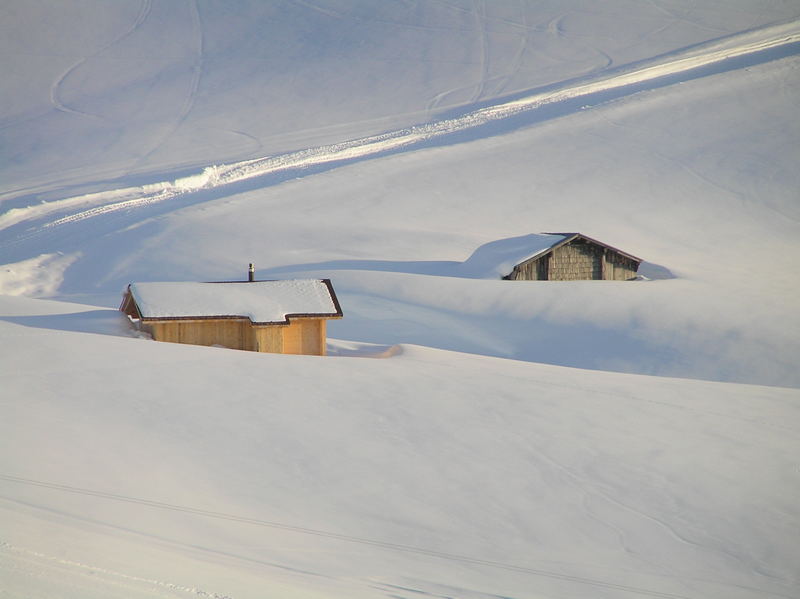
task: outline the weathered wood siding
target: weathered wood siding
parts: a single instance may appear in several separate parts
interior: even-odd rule
[[[515,266],[512,272],[504,278],[508,280],[547,280],[547,257],[543,257],[535,260],[529,260]]]
[[[528,280],[532,281],[551,280],[555,281],[584,280],[630,280],[635,278],[639,264],[613,250],[582,239],[576,240],[556,248],[551,252],[534,259],[530,259],[515,266],[511,273],[503,278],[510,280]]]
[[[603,248],[586,243],[581,240],[576,241],[557,248],[552,253],[549,266],[549,280],[597,280],[603,278]]]
[[[638,265],[637,263],[613,251],[607,250],[604,256],[604,278],[608,280],[620,280],[622,281],[634,279],[637,275]]]
[[[503,278],[507,280],[529,280],[533,281],[540,280],[548,280],[549,276],[550,253],[535,259],[530,259],[515,266],[511,273]]]

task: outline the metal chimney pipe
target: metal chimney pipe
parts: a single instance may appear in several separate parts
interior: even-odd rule
[[[255,275],[254,264],[250,262],[248,272],[248,281],[250,282],[254,282],[255,280]]]

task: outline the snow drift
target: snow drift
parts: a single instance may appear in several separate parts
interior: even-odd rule
[[[381,597],[641,597],[753,599],[797,596],[800,395],[796,364],[800,349],[797,262],[800,251],[797,6],[776,0],[626,3],[622,1],[385,3],[324,0],[287,2],[19,3],[3,10],[0,152],[0,580],[11,597]],[[332,324],[329,358],[269,355],[157,343],[138,337],[115,308],[128,282],[233,280],[250,261],[264,278],[332,278],[346,317]],[[579,231],[645,258],[651,281],[525,284],[498,280],[495,250],[538,231]]]

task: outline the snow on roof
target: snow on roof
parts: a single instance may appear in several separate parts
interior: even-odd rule
[[[468,259],[459,266],[460,275],[471,278],[492,278],[503,277],[511,273],[515,266],[528,260],[538,257],[561,244],[571,242],[577,238],[608,249],[637,262],[641,263],[642,259],[582,234],[573,233],[549,233],[529,234],[511,238],[498,240],[487,243],[478,248]]]
[[[508,275],[516,265],[545,252],[574,234],[575,233],[553,234],[542,233],[544,234],[531,234],[490,242],[478,248],[461,266],[463,276],[478,278],[495,278]]]
[[[342,315],[329,281],[316,279],[297,280],[205,283],[191,282],[162,282],[132,283],[129,287],[142,318],[163,319],[180,318],[247,317],[254,323],[284,323],[288,321],[287,316],[309,315],[334,317]]]

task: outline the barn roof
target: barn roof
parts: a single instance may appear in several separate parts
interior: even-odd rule
[[[479,278],[488,278],[503,277],[512,271],[516,265],[538,258],[559,247],[577,239],[582,239],[611,250],[638,263],[641,259],[601,242],[579,233],[541,233],[525,235],[494,241],[481,246],[461,265],[460,270],[464,276]]]
[[[642,259],[621,250],[580,233],[544,233],[541,235],[551,235],[564,237],[564,239],[555,243],[550,249],[554,249],[559,246],[564,245],[578,239],[584,240],[613,251],[625,257],[638,263],[642,263]]]
[[[548,251],[554,246],[564,241],[567,236],[559,234],[530,234],[516,237],[494,241],[483,245],[479,248],[462,264],[461,269],[466,276],[485,278],[494,278],[506,275],[518,264]]]
[[[205,283],[191,282],[150,282],[129,284],[128,292],[135,303],[139,317],[148,320],[248,318],[255,324],[266,324],[287,323],[289,317],[342,317],[342,312],[329,279],[304,279],[298,280]]]

